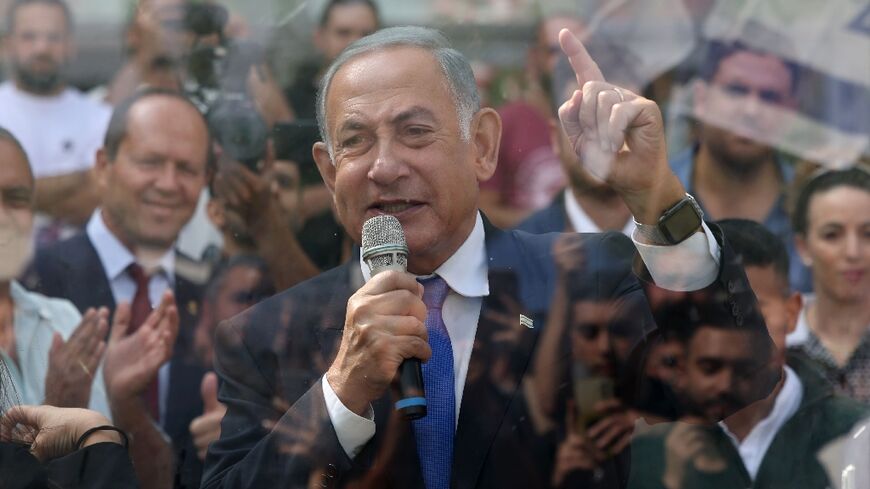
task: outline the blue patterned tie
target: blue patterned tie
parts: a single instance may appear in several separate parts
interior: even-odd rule
[[[434,277],[419,280],[424,286],[423,300],[428,309],[425,323],[428,333],[428,340],[433,354],[428,362],[422,365],[425,393],[427,401],[427,416],[412,422],[424,481],[427,489],[448,489],[450,484],[455,426],[455,398],[452,344],[442,318],[442,306],[450,288],[441,277]]]

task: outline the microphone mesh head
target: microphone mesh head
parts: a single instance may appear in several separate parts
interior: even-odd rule
[[[380,215],[369,219],[364,223],[362,233],[362,257],[369,266],[373,275],[389,269],[407,270],[407,256],[408,252],[403,229],[398,219],[391,215]]]
[[[393,244],[402,246],[406,246],[406,242],[403,230],[400,222],[395,216],[389,215],[379,215],[369,219],[364,223],[362,231],[362,246],[363,252],[377,246],[388,244]]]

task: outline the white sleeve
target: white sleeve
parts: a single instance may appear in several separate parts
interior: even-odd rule
[[[719,273],[720,257],[721,248],[706,223],[702,223],[703,233],[696,233],[679,244],[666,246],[643,243],[639,239],[637,231],[632,235],[632,240],[656,285],[664,289],[675,291],[691,291],[703,289],[713,283]]]
[[[376,427],[374,420],[374,414],[370,405],[365,417],[360,416],[348,409],[338,397],[324,375],[322,379],[322,385],[327,411],[338,438],[340,444],[349,457],[353,459],[370,439],[374,436]]]

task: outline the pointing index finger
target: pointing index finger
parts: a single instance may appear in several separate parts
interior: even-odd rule
[[[604,77],[597,64],[591,57],[585,47],[577,37],[567,29],[563,28],[559,33],[559,42],[563,52],[565,53],[575,73],[579,87],[582,88],[586,82],[593,81],[605,81]]]

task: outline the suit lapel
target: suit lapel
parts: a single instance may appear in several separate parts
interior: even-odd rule
[[[452,478],[452,487],[459,489],[476,487],[478,477],[514,399],[518,395],[522,380],[529,366],[539,330],[544,324],[535,312],[540,312],[541,296],[547,289],[541,281],[540,268],[528,261],[527,252],[519,245],[515,234],[502,232],[494,228],[487,228],[487,247],[490,259],[489,270],[490,295],[484,298],[475,338],[475,345],[469,364],[469,376],[464,386],[458,425],[454,443],[454,458]],[[506,373],[497,385],[490,381],[488,367],[496,347],[493,341],[508,330],[516,335],[516,341],[509,351],[502,354],[511,356]],[[511,296],[507,302],[503,300],[504,295]]]
[[[88,307],[107,307],[113,312],[116,306],[109,282],[104,268],[90,238],[85,234],[81,234],[81,240],[76,240],[72,246],[67,262],[70,275],[65,280],[68,287],[67,296],[83,314]],[[82,284],[89,284],[83,287]]]

